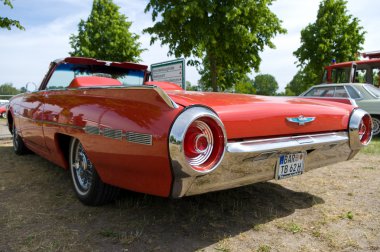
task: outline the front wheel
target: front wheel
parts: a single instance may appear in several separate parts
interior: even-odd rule
[[[6,112],[2,112],[4,113],[1,113],[1,117],[5,119],[7,118]]]
[[[94,166],[90,160],[82,145],[78,139],[72,139],[70,143],[70,171],[72,179],[75,192],[77,196],[81,202],[87,205],[100,205],[114,200],[118,193],[120,189],[106,184],[102,182]]]
[[[380,121],[379,117],[372,117],[373,127],[373,136],[379,136],[380,134]]]

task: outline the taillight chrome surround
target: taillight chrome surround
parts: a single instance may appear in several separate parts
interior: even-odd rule
[[[175,173],[184,173],[191,176],[195,176],[208,173],[216,169],[222,160],[225,152],[227,142],[227,138],[224,126],[222,122],[214,112],[207,108],[195,106],[185,110],[183,113],[181,113],[175,121],[170,132],[169,139],[169,149],[172,166]]]
[[[354,150],[358,149],[369,144],[372,138],[373,133],[372,132],[372,119],[370,115],[365,111],[361,109],[357,109],[352,112],[349,124],[350,148]]]

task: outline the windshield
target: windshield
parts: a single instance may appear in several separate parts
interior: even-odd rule
[[[76,64],[64,63],[57,66],[52,75],[45,89],[60,89],[68,87],[73,79],[77,77],[88,76],[92,76],[105,77],[115,79],[119,81],[122,85],[127,86],[143,85],[144,75],[145,74],[143,70],[138,70],[122,68],[108,66],[102,65],[88,65]]]
[[[344,68],[339,68],[331,69],[331,76],[328,76],[328,71],[325,70],[323,78],[323,83],[346,83],[351,81],[349,81],[350,73],[350,68],[348,67]]]
[[[364,85],[364,88],[371,94],[377,98],[380,98],[380,89],[375,87],[372,85]]]

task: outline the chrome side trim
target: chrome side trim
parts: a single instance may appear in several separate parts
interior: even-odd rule
[[[84,129],[87,134],[94,135],[100,135],[101,131],[100,131],[99,127],[93,126],[85,126]]]
[[[122,140],[123,134],[122,135],[122,130],[118,130],[109,128],[103,128],[102,132],[104,137],[110,138],[118,140]]]
[[[363,144],[360,142],[359,137],[359,128],[361,121],[364,116],[370,116],[367,112],[361,109],[356,109],[352,112],[349,124],[350,148],[354,150],[358,150],[363,147]],[[373,135],[371,131],[371,135],[367,143],[367,145],[369,144],[371,140]]]
[[[61,127],[65,127],[79,130],[83,130],[87,134],[97,136],[101,136],[117,140],[121,140],[125,137],[127,141],[133,143],[149,145],[153,145],[153,139],[152,135],[148,134],[129,132],[123,133],[123,130],[119,129],[115,129],[104,127],[100,128],[96,126],[88,126],[82,127],[74,125],[67,124],[47,121],[31,119],[23,116],[19,114],[17,114],[18,117],[29,120],[35,124],[47,125],[51,125]]]
[[[133,132],[127,132],[126,134],[126,138],[128,142],[140,144],[147,145],[152,145],[152,135],[149,134],[145,134]]]
[[[81,130],[83,130],[83,127],[78,126],[69,124],[54,122],[42,120],[37,120],[26,117],[19,114],[16,115],[20,118],[22,118],[34,123],[35,124],[50,125],[62,127],[66,127]]]

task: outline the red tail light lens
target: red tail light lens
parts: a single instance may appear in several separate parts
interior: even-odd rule
[[[349,125],[349,134],[350,148],[353,150],[357,150],[369,144],[372,138],[373,134],[372,129],[373,131],[372,119],[370,115],[365,111],[359,108],[353,111],[350,118]]]
[[[193,122],[191,124],[188,128],[184,138],[184,153],[188,163],[190,164],[193,169],[199,172],[205,172],[213,168],[215,164],[219,161],[224,152],[224,136],[223,131],[217,123],[213,119],[206,117],[202,118],[199,118]]]
[[[369,144],[367,143],[371,140],[372,132],[372,121],[369,115],[365,115],[362,119],[359,126],[359,129],[358,133],[360,142],[364,145]]]

